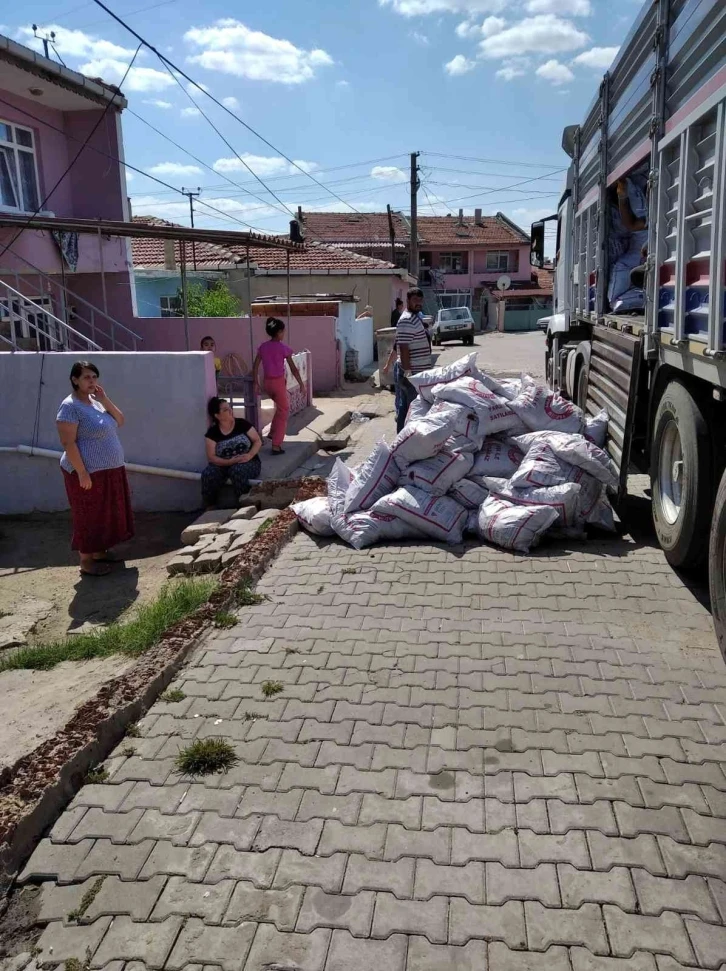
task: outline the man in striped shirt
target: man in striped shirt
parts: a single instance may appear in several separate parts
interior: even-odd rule
[[[396,344],[399,360],[396,370],[397,404],[397,431],[401,431],[404,426],[409,407],[417,395],[417,391],[407,378],[411,375],[428,369],[432,366],[431,342],[422,317],[423,295],[421,288],[411,288],[407,294],[407,310],[402,313],[396,326]]]

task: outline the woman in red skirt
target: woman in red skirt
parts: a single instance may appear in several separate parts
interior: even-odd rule
[[[83,361],[74,363],[70,373],[73,393],[62,401],[56,418],[59,437],[65,450],[60,461],[71,511],[73,526],[72,549],[79,551],[81,575],[102,576],[110,572],[110,548],[133,537],[133,517],[123,451],[117,431],[124,424],[124,416],[108,397],[98,382],[99,370],[92,362]]]

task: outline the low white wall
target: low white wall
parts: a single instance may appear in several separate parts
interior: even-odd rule
[[[120,433],[127,463],[198,472],[205,466],[204,434],[207,428],[206,402],[216,389],[211,355],[199,352],[179,353],[124,353],[98,352],[90,355],[100,372],[100,383],[127,419]],[[32,445],[61,452],[55,422],[59,404],[71,391],[69,375],[72,364],[80,357],[75,353],[4,353],[0,355],[0,446]],[[60,468],[56,459],[0,451],[0,514],[18,514],[39,511],[56,511],[68,508]],[[134,508],[140,511],[188,510],[201,506],[199,482],[137,473],[129,473]]]
[[[356,306],[351,302],[340,303],[336,327],[336,335],[341,343],[341,352],[342,362],[344,367],[345,350],[350,349],[357,351],[358,368],[362,370],[372,364],[374,359],[374,334],[375,324],[373,318],[366,318],[356,319]]]

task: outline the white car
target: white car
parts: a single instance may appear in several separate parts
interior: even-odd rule
[[[459,307],[438,310],[434,324],[432,337],[434,345],[441,345],[443,341],[456,340],[462,340],[464,345],[474,345],[474,319],[468,307]]]

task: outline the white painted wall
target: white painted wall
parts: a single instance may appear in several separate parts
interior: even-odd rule
[[[206,465],[203,437],[207,428],[206,401],[216,392],[212,356],[201,352],[175,353],[124,353],[98,352],[90,355],[100,372],[100,383],[127,419],[120,433],[127,463],[198,472]],[[76,353],[0,353],[0,446],[31,445],[61,451],[55,423],[59,404],[71,391],[69,375],[73,362],[84,356]],[[55,511],[69,508],[57,459],[0,452],[0,514],[18,514],[39,511]],[[134,508],[140,511],[194,509],[201,505],[199,482],[129,472]]]

